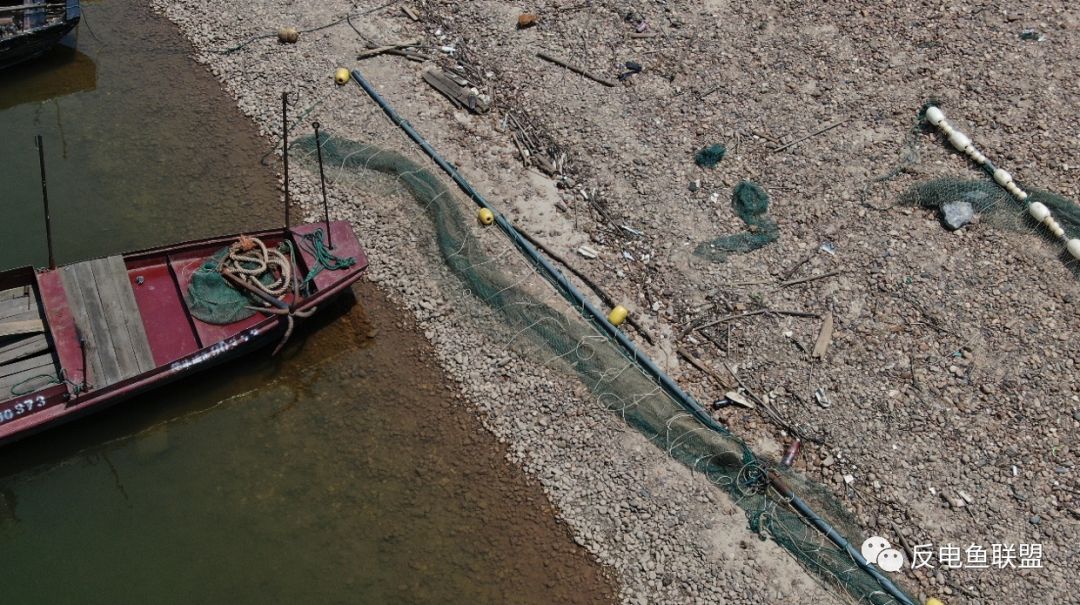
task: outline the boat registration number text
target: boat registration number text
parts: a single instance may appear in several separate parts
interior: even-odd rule
[[[0,411],[0,424],[10,421],[36,410],[46,407],[47,399],[43,396],[38,396],[15,402],[15,403]]]

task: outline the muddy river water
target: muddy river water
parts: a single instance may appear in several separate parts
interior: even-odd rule
[[[612,583],[560,525],[540,489],[504,460],[504,452],[455,396],[411,322],[371,285],[355,287],[356,305],[345,300],[304,330],[278,358],[265,352],[0,450],[0,603],[604,603],[613,601]],[[172,26],[133,0],[86,2],[76,45],[0,76],[0,269],[47,262],[34,135],[44,135],[56,255],[60,263],[196,237],[268,226],[281,222],[275,173],[259,161],[270,148],[208,73],[188,59],[189,48]]]

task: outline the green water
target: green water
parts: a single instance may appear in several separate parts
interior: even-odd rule
[[[299,333],[279,358],[265,352],[138,398],[83,420],[0,449],[0,603],[601,603],[613,601],[611,583],[572,541],[535,484],[529,484],[446,385],[425,342],[375,288],[358,285],[359,305],[338,304]],[[0,268],[46,261],[33,134],[46,137],[50,198],[59,262],[275,223],[279,206],[273,173],[258,163],[267,146],[204,70],[187,59],[188,49],[171,26],[131,0],[105,0],[84,6],[88,24],[80,28],[78,52],[60,51],[42,62],[0,77],[0,217]]]
[[[187,59],[189,51],[172,26],[131,0],[104,0],[84,5],[85,20],[77,32],[77,50],[61,48],[40,60],[0,73],[0,217],[0,267],[47,264],[44,220],[38,158],[34,137],[39,134],[44,138],[47,180],[56,256],[59,263],[156,244],[279,224],[282,219],[273,172],[258,162],[268,145],[207,73]]]

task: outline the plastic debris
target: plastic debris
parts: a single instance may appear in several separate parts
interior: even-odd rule
[[[583,245],[577,249],[578,254],[586,258],[591,259],[596,259],[599,255],[597,251],[587,246]]]
[[[639,63],[632,61],[627,61],[624,65],[627,71],[619,75],[617,78],[619,81],[623,81],[632,76],[636,74],[641,72],[643,68]]]
[[[822,408],[827,408],[831,407],[832,403],[828,396],[823,388],[819,388],[815,390],[814,396],[817,402]]]

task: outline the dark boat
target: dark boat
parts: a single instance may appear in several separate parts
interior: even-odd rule
[[[368,264],[365,254],[348,222],[331,221],[324,245],[327,222],[191,242],[72,264],[54,269],[36,270],[28,267],[0,273],[0,445],[100,409],[131,396],[287,338],[295,320],[309,316],[319,307],[357,281]],[[219,280],[219,292],[241,297],[244,318],[204,321],[209,297],[195,290],[207,277]],[[279,265],[247,270],[264,288],[241,275],[260,251],[281,250]],[[235,251],[236,273],[222,267]]]
[[[0,0],[0,70],[41,55],[52,48],[79,23],[81,16],[79,0],[49,0],[45,1],[25,0]]]

